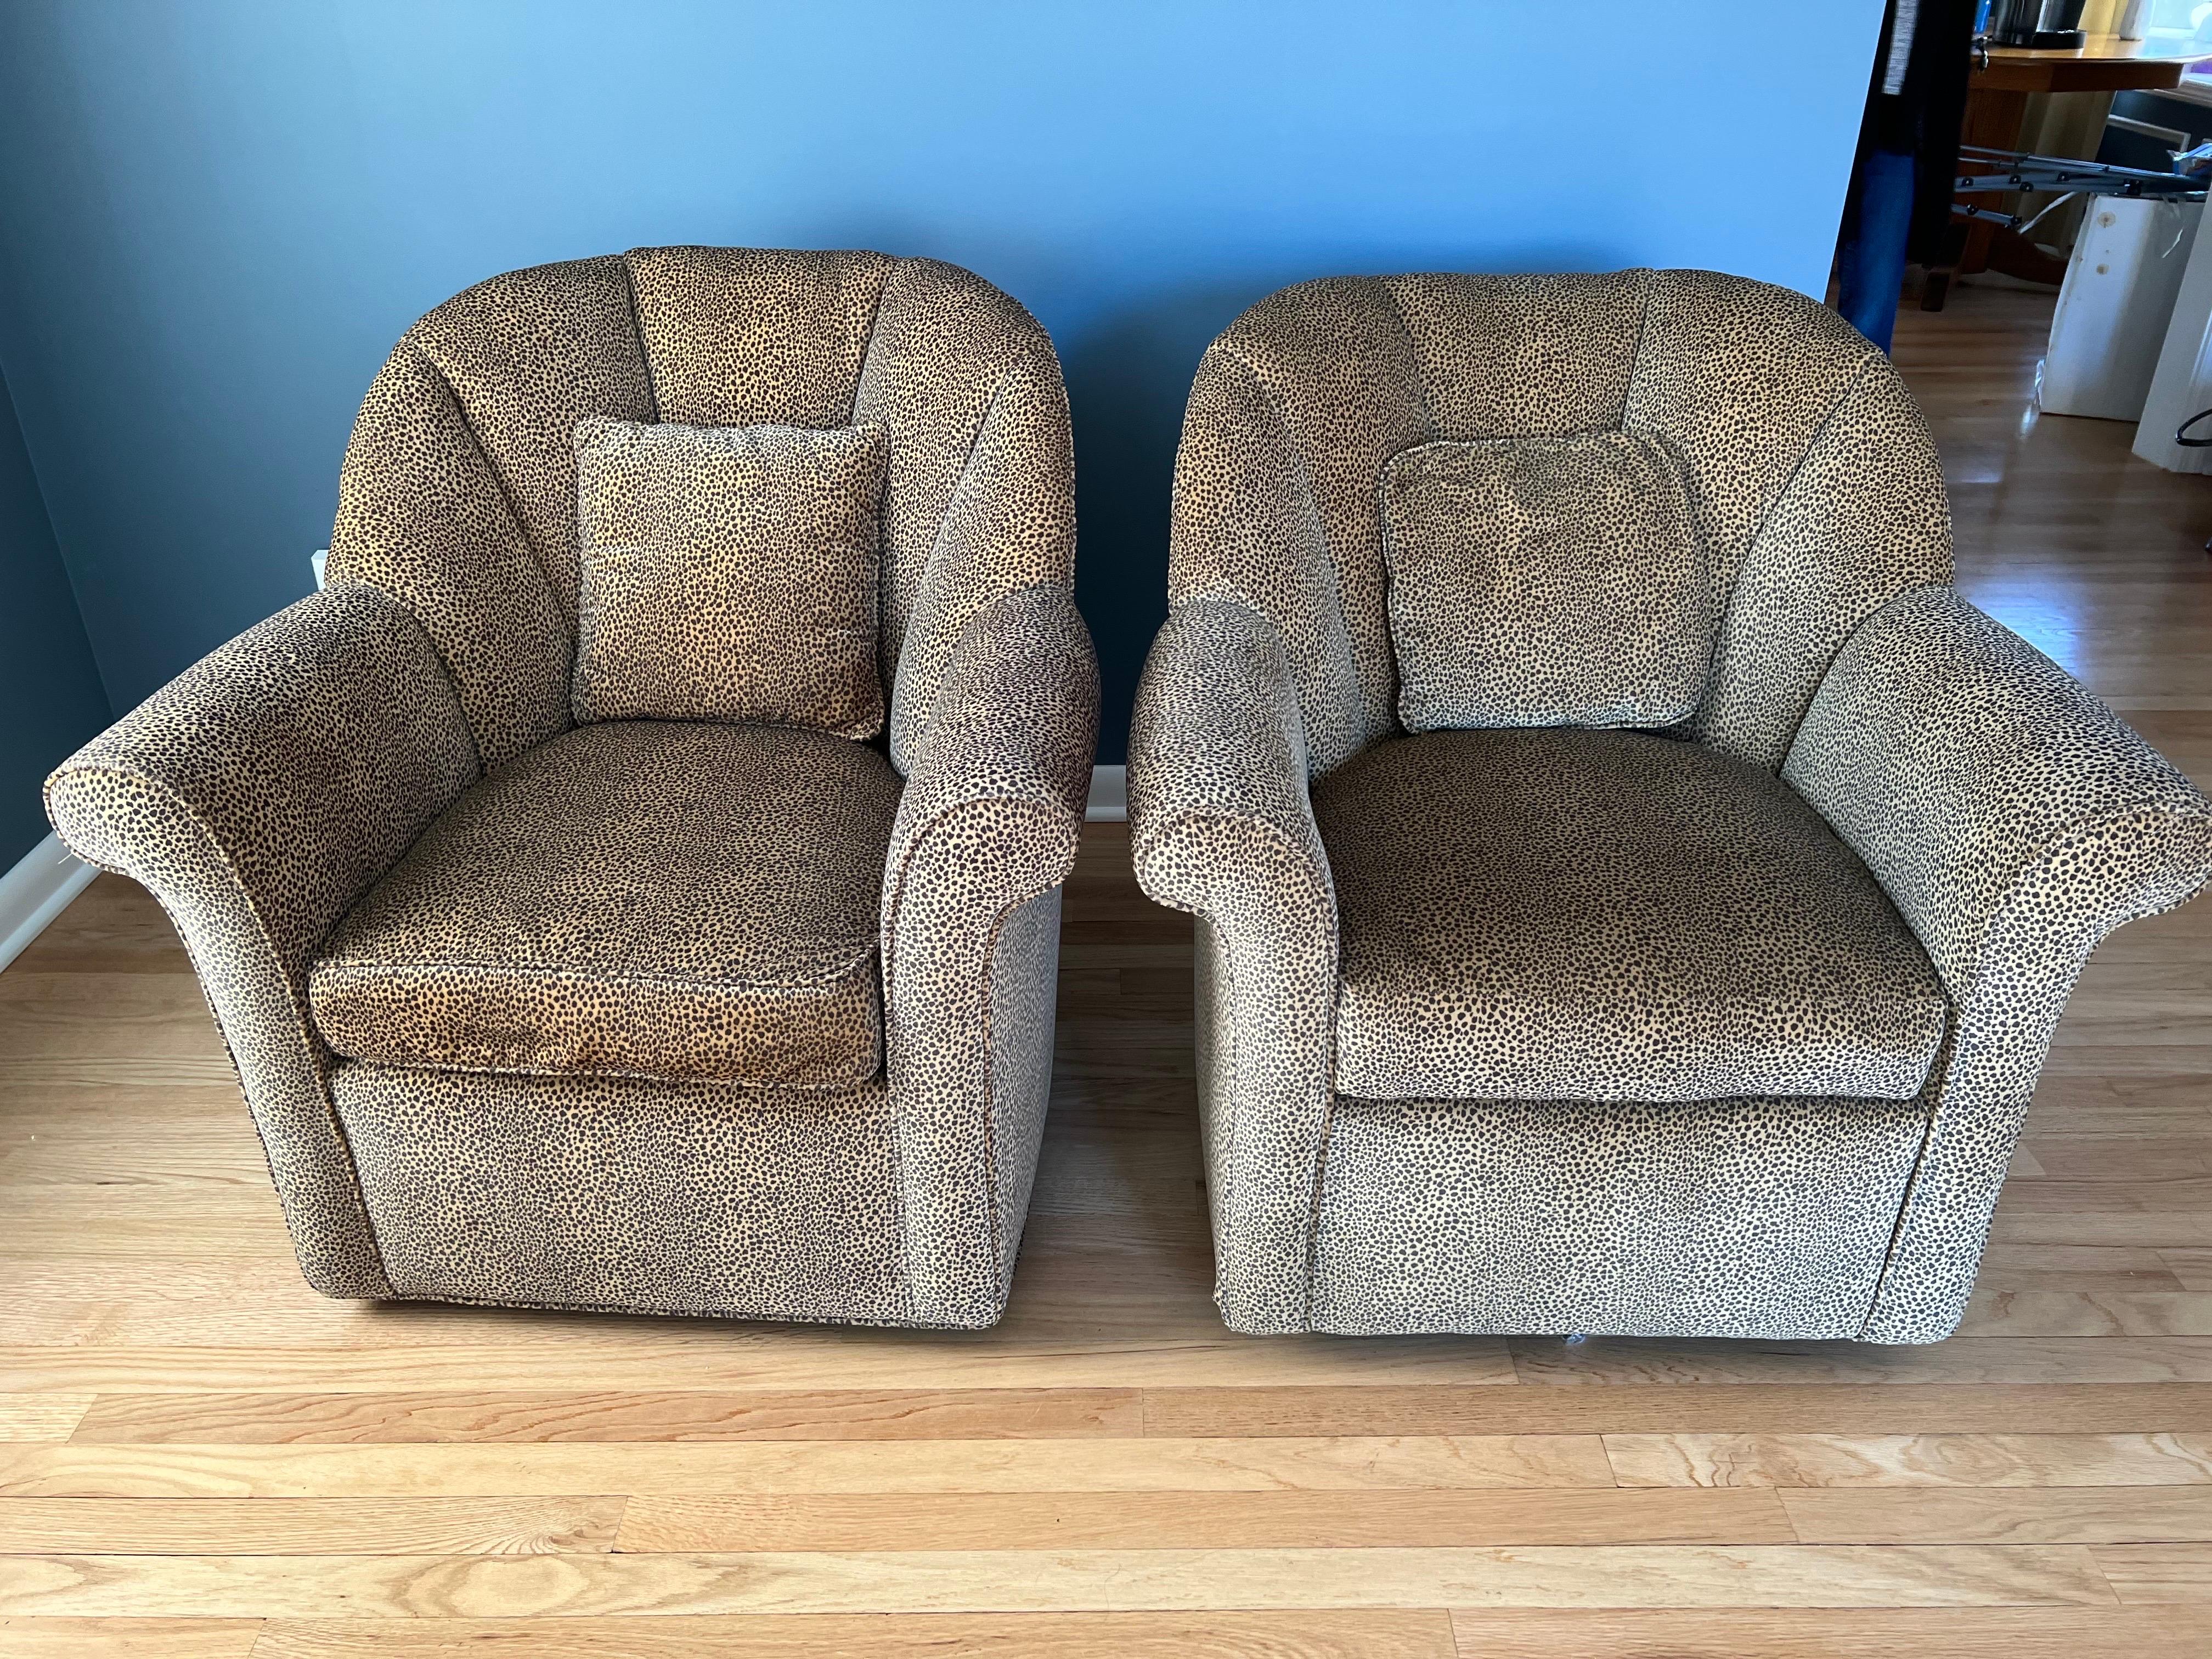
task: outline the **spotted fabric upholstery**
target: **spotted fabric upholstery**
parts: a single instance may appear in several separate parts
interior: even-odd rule
[[[1317,1206],[1313,1328],[1336,1333],[1606,1334],[1791,1340],[1859,1336],[1888,1251],[1899,1199],[1926,1131],[1926,1109],[1917,1101],[1757,1097],[1660,1103],[1554,1099],[1387,1101],[1340,1097],[1332,1117],[1324,1191]]]
[[[2120,924],[2184,903],[2212,876],[2212,801],[2061,668],[1945,586],[1905,594],[1860,625],[1835,659],[1792,745],[1784,775],[1820,810],[1881,880],[1927,949],[1957,1009],[1958,1031],[1934,1088],[1934,1120],[1867,1334],[1881,1341],[1931,1340],[1949,1331],[1962,1311],[2011,1152],[2053,1032],[2081,967],[2099,940]]]
[[[2198,797],[2087,694],[1950,594],[1948,512],[1934,446],[1888,360],[1823,307],[1785,291],[1707,271],[1637,271],[1591,276],[1339,277],[1286,289],[1248,310],[1207,350],[1194,385],[1175,473],[1168,619],[1141,680],[1129,755],[1133,854],[1147,892],[1197,915],[1198,1077],[1223,1316],[1240,1331],[1592,1331],[1931,1341],[1957,1321],[2027,1096],[2078,962],[2106,927],[2193,891],[2209,860]],[[1713,650],[1701,684],[1665,734],[1480,731],[1406,736],[1381,488],[1393,459],[1426,445],[1534,444],[1608,434],[1649,442],[1678,461],[1710,586]],[[1455,744],[1469,765],[1429,767],[1423,750]]]
[[[1312,1205],[1325,1142],[1331,1093],[1339,933],[1336,893],[1310,798],[1291,651],[1271,623],[1237,604],[1202,599],[1175,606],[1146,662],[1133,712],[1128,765],[1132,851],[1139,883],[1154,899],[1200,915],[1196,1012],[1200,1100],[1215,1221],[1218,1301],[1232,1326],[1254,1332],[1307,1329]]]
[[[824,1096],[703,1081],[639,1083],[582,1077],[484,1076],[349,1063],[337,1068],[332,1088],[398,1296],[449,1302],[770,1318],[806,1308],[812,1317],[876,1325],[913,1322],[901,1273],[896,1214],[899,1178],[890,1098],[878,1080]]]
[[[1397,718],[1407,732],[1492,726],[1665,726],[1692,713],[1703,692],[1712,645],[1711,582],[1678,467],[1661,447],[1637,434],[1607,432],[1564,437],[1429,443],[1399,453],[1384,468],[1380,488],[1390,637],[1400,670]]]
[[[1778,766],[1826,662],[1851,628],[1892,597],[1950,574],[1948,514],[1932,441],[1888,360],[1825,307],[1784,290],[1715,272],[1635,270],[1595,275],[1486,276],[1441,274],[1319,280],[1279,291],[1247,311],[1207,349],[1194,384],[1176,465],[1170,540],[1170,603],[1206,593],[1240,599],[1276,624],[1295,663],[1310,770],[1325,773],[1373,740],[1401,731],[1377,491],[1384,465],[1402,451],[1438,441],[1544,439],[1616,429],[1652,441],[1680,461],[1711,579],[1718,632],[1707,687],[1691,722],[1702,738],[1771,769]]]
[[[957,1327],[989,1325],[1005,1306],[1048,1099],[1059,889],[1070,867],[1097,730],[1096,659],[1073,603],[1073,467],[1066,398],[1050,342],[1019,305],[965,270],[871,253],[665,247],[509,273],[459,295],[410,327],[368,392],[341,476],[329,590],[217,651],[64,765],[50,787],[51,813],[72,847],[150,885],[179,922],[233,1049],[308,1278],[328,1293]],[[879,745],[760,725],[573,724],[570,696],[583,586],[575,430],[587,419],[712,427],[880,428],[889,435],[880,508],[876,670],[887,711]]]
[[[311,970],[311,1008],[318,1033],[337,1054],[392,1066],[495,1072],[711,1079],[805,1088],[854,1087],[877,1076],[882,1060],[876,925],[881,875],[901,785],[881,752],[815,730],[652,720],[583,726],[530,750],[462,795],[337,928]]]
[[[887,434],[878,426],[820,431],[781,425],[710,428],[586,419],[575,430],[583,552],[573,712],[578,722],[631,719],[772,721],[866,739],[881,729],[885,707],[877,669],[879,573],[878,522]]]
[[[886,1016],[886,1073],[894,1097],[906,1103],[896,1126],[908,1175],[902,1218],[908,1272],[924,1323],[988,1324],[1003,1304],[1022,1217],[1010,1200],[1032,1176],[1049,1078],[1049,995],[1057,939],[1058,888],[1075,860],[1097,738],[1096,657],[1069,588],[1054,584],[1010,593],[979,613],[955,647],[898,810],[884,872],[880,933]],[[1021,1033],[1000,1024],[1002,1009],[1024,1009],[1048,1020]]]
[[[1431,733],[1381,742],[1314,786],[1314,810],[1338,888],[1342,943],[1336,1014],[1338,1091],[1363,1098],[1685,1102],[1761,1096],[1917,1097],[1944,1034],[1948,1006],[1926,955],[1864,866],[1791,788],[1764,770],[1693,744],[1644,732],[1507,729]]]
[[[1072,449],[1064,386],[1048,337],[1018,304],[970,272],[934,261],[848,252],[672,247],[543,266],[494,277],[444,303],[409,329],[369,392],[347,453],[328,570],[384,587],[406,602],[432,636],[459,690],[487,767],[567,728],[580,579],[574,429],[586,416],[711,426],[884,427],[891,450],[882,506],[879,674],[890,696],[890,757],[905,774],[957,641],[975,615],[1001,593],[1041,583],[1073,581],[1074,544]]]
[[[328,931],[477,775],[477,760],[459,699],[423,630],[393,599],[367,586],[343,584],[302,600],[216,650],[64,763],[46,783],[46,807],[60,836],[82,858],[149,886],[177,925],[213,1009],[262,1138],[294,1244],[308,1281],[334,1297],[392,1293],[329,1094],[330,1055],[308,1029],[306,1005],[309,965]]]

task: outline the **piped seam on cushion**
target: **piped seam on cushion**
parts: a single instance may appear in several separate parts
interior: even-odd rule
[[[1626,431],[1627,410],[1633,398],[1636,380],[1643,368],[1642,354],[1648,332],[1650,309],[1656,284],[1656,271],[1648,267],[1640,269],[1642,294],[1638,311],[1637,334],[1630,356],[1630,371],[1625,382],[1621,412],[1616,422],[1615,429]]]
[[[724,1072],[621,1069],[611,1067],[474,1062],[441,1058],[434,1064],[419,1060],[332,1054],[345,1065],[488,1077],[528,1077],[556,1079],[611,1080],[682,1085],[711,1083],[741,1091],[786,1094],[817,1095],[847,1092],[877,1082],[884,1073],[880,1042],[872,1065],[844,1076],[814,1079],[770,1079],[734,1076]]]
[[[1891,1234],[1858,1327],[1860,1335],[1872,1327],[1905,1231],[1912,1197],[1935,1142],[1939,1112],[1960,1032],[1960,1016],[1957,1006],[1947,994],[1945,1030],[1919,1097],[1925,1109],[1919,1142],[1900,1190]]]
[[[605,974],[581,969],[453,962],[397,963],[353,958],[321,958],[313,963],[309,977],[386,978],[459,975],[491,979],[520,978],[622,988],[639,987],[695,992],[706,994],[730,992],[783,991],[823,995],[837,989],[865,966],[878,947],[872,940],[848,963],[805,979],[694,979],[679,976],[624,972]]]

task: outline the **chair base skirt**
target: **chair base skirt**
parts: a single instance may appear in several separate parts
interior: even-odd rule
[[[899,1182],[888,1100],[880,1082],[844,1091],[805,1092],[601,1079],[474,1074],[349,1063],[335,1072],[331,1086],[386,1272],[397,1297],[510,1306],[880,1325],[919,1324],[903,1272],[896,1195]]]
[[[1668,1104],[1511,1101],[1370,1102],[1340,1097],[1332,1115],[1314,1261],[1312,1328],[1333,1334],[1600,1334],[1802,1340],[1856,1337],[1866,1324],[1929,1116],[1924,1101],[1763,1097]]]

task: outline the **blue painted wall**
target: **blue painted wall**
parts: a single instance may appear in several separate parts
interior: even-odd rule
[[[870,246],[970,265],[1029,303],[1059,343],[1077,411],[1083,600],[1107,662],[1105,759],[1117,759],[1136,669],[1163,607],[1167,479],[1188,380],[1204,343],[1244,305],[1286,281],[1340,271],[1706,264],[1815,291],[1825,280],[1881,0],[1795,6],[1680,0],[1658,33],[1647,0],[1471,4],[1470,0],[1115,0],[1086,5],[852,0],[831,8],[718,0],[9,0],[0,31],[0,345],[94,647],[118,707],[307,587],[307,552],[326,539],[339,458],[359,397],[392,340],[421,311],[504,268],[665,241]]]
[[[0,873],[28,852],[47,832],[39,788],[46,772],[108,722],[109,707],[24,445],[5,378],[0,376]]]

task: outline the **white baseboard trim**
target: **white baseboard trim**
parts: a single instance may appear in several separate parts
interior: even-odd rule
[[[12,963],[92,880],[96,870],[69,853],[51,832],[0,878],[0,969]]]
[[[1124,821],[1127,817],[1127,769],[1124,764],[1094,766],[1085,813],[1086,821]]]

